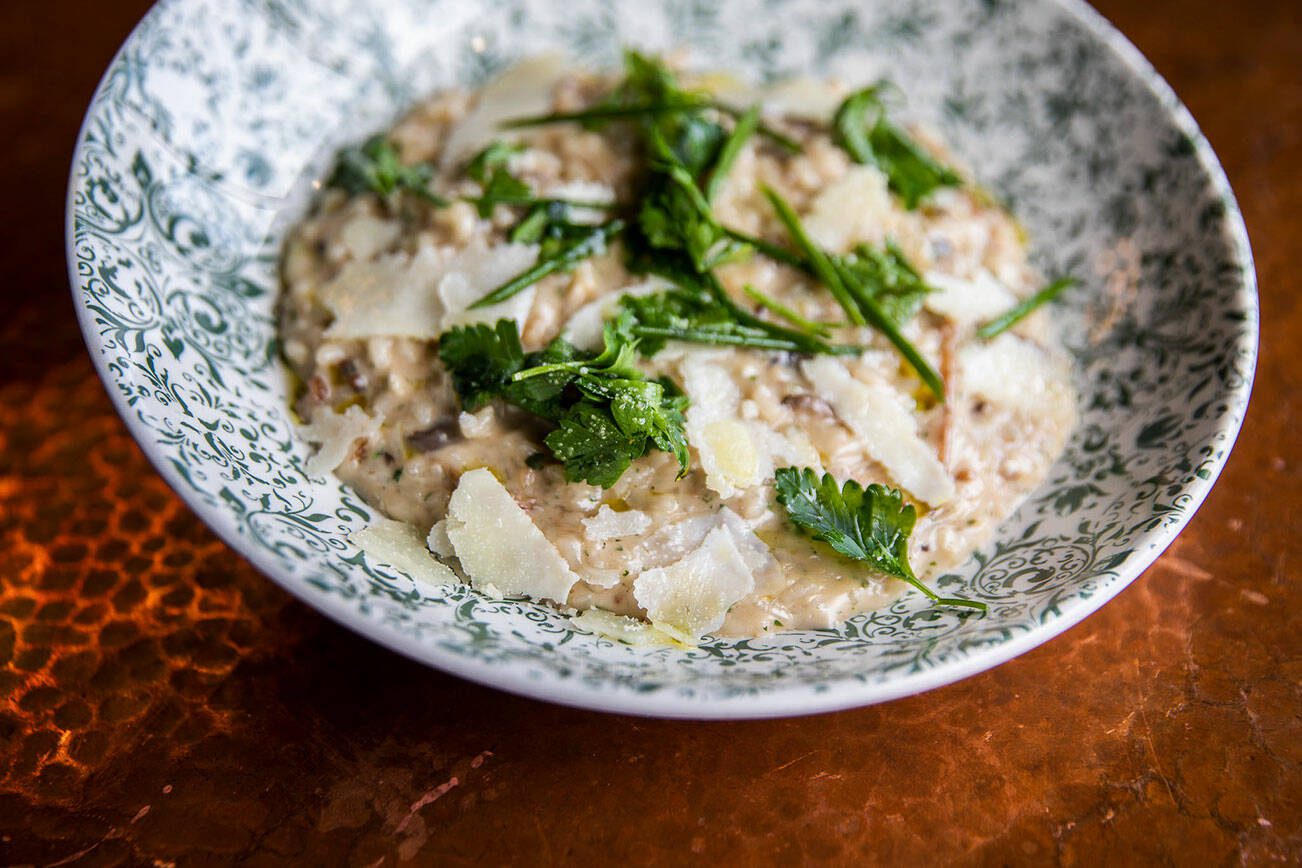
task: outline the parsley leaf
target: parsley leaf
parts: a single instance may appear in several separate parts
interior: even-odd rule
[[[1077,279],[1069,276],[1054,280],[1036,293],[1025,299],[1003,314],[978,328],[976,334],[983,339],[990,339],[1005,331],[1027,316],[1040,306],[1053,300],[1062,292],[1078,283]]]
[[[834,116],[833,125],[836,142],[858,163],[877,166],[886,174],[891,190],[902,199],[906,207],[911,210],[936,188],[962,185],[961,177],[931,157],[907,134],[888,120],[882,96],[886,86],[880,84],[853,93],[842,102]]]
[[[564,464],[566,479],[610,487],[633,461],[654,447],[675,455],[682,475],[688,470],[690,460],[684,426],[685,398],[669,380],[649,380],[636,368],[636,339],[608,323],[603,352],[594,355],[581,352],[559,337],[538,353],[522,354],[516,323],[503,319],[492,327],[482,324],[454,328],[440,337],[440,355],[466,410],[474,410],[496,397],[557,424],[544,440],[554,456]]]
[[[620,429],[608,408],[589,402],[583,401],[574,405],[559,421],[557,429],[548,434],[544,441],[555,457],[564,464],[566,477],[572,481],[580,480],[607,488],[614,484],[634,460],[646,453],[645,437],[629,436]]]
[[[525,357],[514,321],[502,319],[494,326],[479,324],[453,328],[441,336],[438,349],[440,358],[451,377],[453,386],[460,397],[466,412],[473,412],[486,404],[501,393],[511,382],[514,375],[523,368]]]
[[[382,136],[374,136],[361,145],[343,149],[338,155],[336,165],[327,182],[328,186],[339,188],[354,196],[369,192],[387,197],[398,190],[407,191],[435,206],[445,206],[447,201],[430,191],[428,187],[435,170],[428,162],[408,166],[401,163],[396,148]]]
[[[775,473],[777,497],[793,522],[846,557],[865,562],[874,570],[907,582],[938,604],[969,607],[986,612],[987,606],[980,602],[939,596],[916,577],[908,563],[908,541],[917,517],[915,507],[904,503],[900,491],[872,483],[866,489],[851,479],[838,489],[834,476],[826,474],[820,479],[812,468],[784,467]]]

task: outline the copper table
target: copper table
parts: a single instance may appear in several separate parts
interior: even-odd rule
[[[869,709],[786,721],[708,724],[618,718],[526,701],[430,671],[371,645],[289,598],[218,541],[155,475],[113,412],[83,350],[69,301],[62,243],[63,187],[77,125],[98,76],[147,3],[142,0],[7,0],[0,35],[4,274],[0,353],[0,864],[279,863],[311,864],[648,862],[673,865],[693,858],[788,863],[859,859],[879,863],[1259,863],[1302,860],[1302,592],[1290,573],[1299,566],[1299,343],[1302,339],[1302,4],[1289,1],[1100,3],[1170,80],[1209,134],[1241,199],[1256,251],[1262,290],[1262,352],[1252,409],[1227,472],[1188,529],[1140,580],[1077,628],[1009,664],[941,690]]]

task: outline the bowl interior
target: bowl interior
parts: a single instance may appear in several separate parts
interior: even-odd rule
[[[717,3],[633,0],[512,0],[502,3],[335,0],[166,0],[149,14],[113,62],[89,110],[72,169],[68,251],[78,309],[92,354],[128,425],[163,475],[220,535],[283,586],[328,615],[410,656],[499,687],[592,707],[665,715],[754,716],[812,711],[879,701],[950,681],[1002,661],[1073,624],[1138,576],[1196,509],[1227,456],[1245,408],[1255,359],[1257,302],[1246,236],[1225,179],[1192,120],[1134,49],[1089,9],[1074,2],[739,0]],[[888,76],[908,95],[906,114],[938,129],[986,186],[1008,201],[1032,232],[1035,263],[1046,273],[1075,273],[1086,283],[1061,301],[1068,345],[1076,360],[1083,420],[1049,479],[964,567],[938,581],[939,588],[988,602],[986,617],[926,607],[915,593],[839,628],[706,643],[694,651],[632,649],[577,632],[558,613],[526,602],[491,600],[466,587],[432,588],[370,563],[344,541],[370,511],[334,478],[309,478],[291,422],[273,323],[278,246],[336,148],[379,128],[420,95],[446,85],[476,83],[517,57],[560,48],[580,63],[613,65],[623,45],[685,50],[702,64],[764,79],[805,72],[860,83]]]

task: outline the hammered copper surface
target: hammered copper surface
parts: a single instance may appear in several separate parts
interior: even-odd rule
[[[1075,630],[1005,666],[942,690],[866,710],[796,720],[712,725],[617,718],[521,700],[423,669],[357,638],[288,598],[210,534],[159,480],[123,429],[84,355],[67,298],[61,239],[64,176],[76,127],[97,75],[146,3],[8,2],[0,38],[4,272],[0,392],[0,864],[283,863],[309,864],[654,862],[723,859],[751,862],[1210,864],[1302,861],[1301,593],[1290,575],[1299,558],[1298,392],[1302,227],[1302,25],[1297,2],[1101,4],[1171,80],[1210,135],[1242,200],[1258,257],[1263,303],[1263,351],[1253,405],[1233,460],[1196,520],[1142,579]]]

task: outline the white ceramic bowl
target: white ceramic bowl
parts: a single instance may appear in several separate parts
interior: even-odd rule
[[[149,13],[113,61],[89,109],[75,155],[69,193],[68,253],[77,309],[93,359],[129,428],[159,471],[214,531],[285,589],[337,621],[407,656],[488,685],[576,706],[649,715],[734,718],[798,714],[868,704],[935,687],[994,666],[1065,630],[1113,597],[1148,566],[1195,512],[1226,460],[1248,401],[1258,338],[1255,281],[1245,229],[1225,177],[1191,117],[1139,53],[1091,9],[1075,0],[886,0],[726,0],[498,0],[165,0]],[[383,126],[416,97],[444,85],[476,83],[512,58],[560,48],[582,63],[612,65],[625,43],[655,49],[686,46],[705,64],[757,77],[805,72],[864,83],[886,74],[906,91],[910,115],[935,127],[1032,229],[1035,261],[1047,272],[1073,272],[1086,281],[1060,305],[1077,366],[1083,420],[1049,479],[964,567],[937,582],[943,591],[988,602],[984,618],[928,607],[917,593],[837,629],[708,642],[695,651],[631,648],[577,632],[556,612],[525,602],[488,600],[466,586],[429,587],[369,563],[344,540],[368,518],[368,509],[334,478],[307,478],[306,449],[291,427],[273,323],[278,245],[335,148]]]

